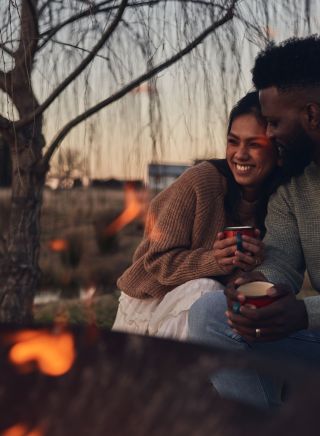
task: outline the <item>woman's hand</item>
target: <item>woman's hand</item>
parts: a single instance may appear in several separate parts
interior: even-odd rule
[[[255,237],[251,237],[246,235],[242,235],[242,245],[243,251],[236,250],[234,256],[234,265],[239,268],[243,271],[252,271],[256,267],[261,264],[264,258],[264,245],[260,238],[260,231],[257,229],[255,229]]]
[[[213,254],[215,258],[217,263],[220,267],[226,274],[230,274],[236,267],[234,263],[235,259],[235,253],[237,249],[236,242],[236,237],[228,238],[224,238],[224,233],[220,231],[217,235],[217,238],[213,246]]]
[[[256,266],[260,265],[264,258],[264,245],[259,238],[260,234],[259,230],[255,228],[255,237],[250,237],[246,235],[242,235],[242,245],[243,251],[238,250],[236,237],[228,238],[224,238],[223,232],[219,232],[213,247],[214,255],[217,263],[226,274],[230,274],[236,267],[244,271],[252,271]]]

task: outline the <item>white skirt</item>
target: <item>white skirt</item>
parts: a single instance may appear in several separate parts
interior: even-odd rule
[[[122,331],[153,336],[167,337],[182,340],[187,339],[188,327],[188,313],[190,308],[194,302],[206,293],[224,289],[224,287],[220,282],[206,278],[202,278],[187,282],[175,288],[169,292],[161,299],[152,298],[144,299],[139,299],[131,297],[122,292],[119,299],[119,305],[115,321],[112,330]]]

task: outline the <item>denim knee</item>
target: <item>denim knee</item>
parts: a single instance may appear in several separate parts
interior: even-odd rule
[[[228,325],[226,319],[225,311],[227,310],[226,298],[223,291],[215,291],[217,292],[207,293],[201,297],[191,306],[188,319],[189,337],[198,340],[205,340],[209,329],[225,330]],[[219,329],[219,324],[221,325]]]

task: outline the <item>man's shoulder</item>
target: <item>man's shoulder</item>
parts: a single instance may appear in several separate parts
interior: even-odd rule
[[[320,189],[320,167],[313,163],[307,167],[301,175],[293,177],[286,183],[278,187],[277,193],[282,194],[284,193],[291,196],[297,196],[299,197],[307,195],[310,192],[314,192],[315,189]]]
[[[312,205],[314,208],[314,199],[320,197],[320,168],[314,164],[310,164],[305,170],[303,174],[291,178],[287,183],[280,185],[276,192],[272,196],[270,200],[270,205],[281,204],[285,204],[296,211],[306,208],[307,210]]]

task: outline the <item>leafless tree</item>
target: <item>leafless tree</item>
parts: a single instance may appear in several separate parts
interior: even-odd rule
[[[295,32],[299,32],[299,26],[310,27],[310,9],[313,1],[286,0],[280,3],[264,0],[9,0],[0,4],[1,29],[0,38],[0,80],[1,98],[0,135],[10,144],[12,163],[12,196],[10,226],[6,241],[6,252],[0,262],[0,322],[25,322],[31,318],[33,300],[39,274],[38,262],[39,254],[40,217],[44,183],[52,157],[68,133],[93,115],[148,82],[150,134],[153,148],[157,148],[157,139],[161,133],[161,107],[156,76],[179,61],[186,83],[193,66],[205,79],[207,106],[212,105],[212,95],[223,91],[226,112],[231,89],[227,70],[226,59],[233,57],[233,90],[240,86],[242,54],[238,36],[240,29],[245,38],[261,46],[272,37],[272,26],[285,23],[289,16]],[[218,66],[222,78],[223,88],[217,90],[208,78],[208,58]],[[94,72],[98,65],[104,71],[105,83],[98,83]],[[65,122],[63,126],[56,126],[55,120],[62,112]],[[44,131],[55,133],[53,139],[46,141]],[[210,44],[202,44],[210,35]]]

